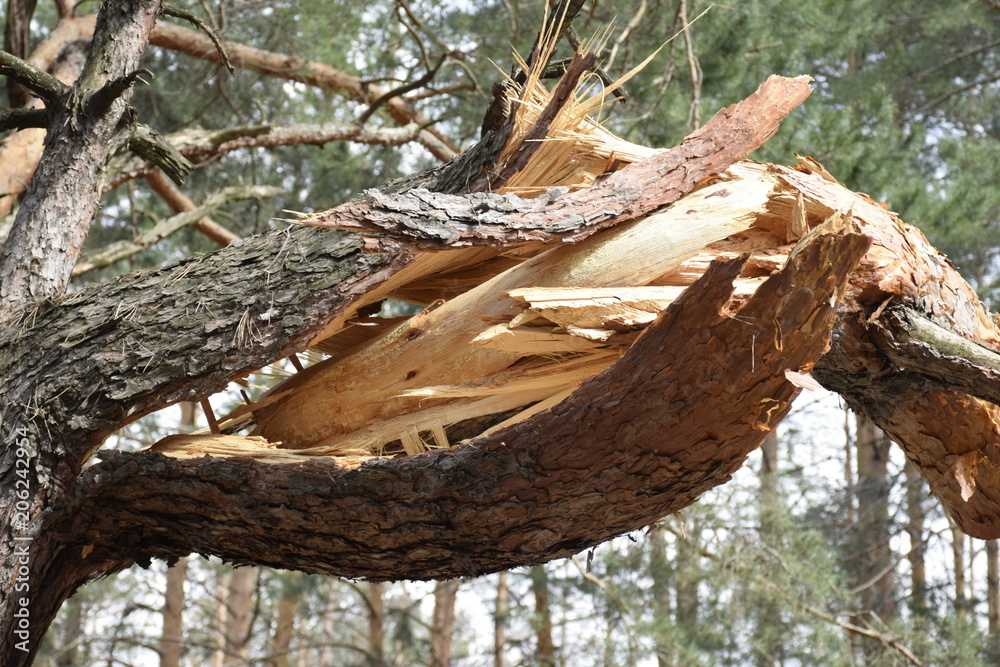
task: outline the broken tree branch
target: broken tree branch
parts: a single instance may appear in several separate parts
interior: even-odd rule
[[[708,123],[677,146],[611,174],[592,187],[569,194],[554,190],[550,196],[529,200],[512,195],[477,194],[470,197],[435,194],[419,189],[395,195],[372,190],[366,191],[366,200],[300,218],[301,224],[352,230],[364,235],[367,249],[374,252],[398,252],[478,245],[502,246],[528,241],[579,240],[620,221],[635,218],[676,200],[706,177],[719,172],[756,149],[775,133],[781,120],[808,97],[810,76],[791,79],[772,76],[749,98],[717,113]]]
[[[168,141],[153,129],[144,124],[136,124],[129,135],[127,146],[132,152],[140,156],[166,173],[174,183],[180,185],[184,183],[188,174],[194,169],[194,165]]]

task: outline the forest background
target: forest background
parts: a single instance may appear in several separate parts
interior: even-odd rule
[[[1000,664],[1000,572],[997,543],[969,539],[951,525],[923,481],[876,429],[844,412],[834,396],[806,393],[791,416],[731,482],[705,495],[698,504],[651,527],[565,561],[471,580],[434,583],[369,584],[189,558],[168,570],[161,562],[89,584],[68,602],[49,632],[38,665],[179,665],[588,665]],[[686,26],[630,84],[627,101],[608,109],[607,126],[631,142],[670,147],[718,109],[746,97],[770,74],[814,76],[814,92],[754,158],[792,164],[795,153],[811,155],[851,189],[864,191],[924,230],[988,302],[1000,295],[1000,105],[1000,1],[733,0],[716,4],[691,0],[590,0],[575,25],[583,36],[610,28],[600,61],[611,78],[626,73]],[[407,0],[262,2],[256,0],[183,3],[231,42],[324,64],[361,79],[362,93],[324,79],[295,82],[273,67],[227,71],[217,63],[153,45],[144,57],[156,80],[137,89],[132,103],[161,134],[256,125],[363,124],[371,132],[364,142],[317,135],[299,144],[235,150],[203,161],[182,190],[198,206],[224,188],[241,185],[274,186],[268,197],[215,206],[212,221],[240,238],[285,224],[286,211],[324,210],[391,178],[439,163],[451,147],[466,148],[477,139],[492,85],[511,64],[511,47],[527,54],[544,10],[541,0],[474,3]],[[77,285],[213,250],[220,240],[189,224],[155,244],[107,264],[98,251],[138,237],[174,214],[161,181],[129,180],[107,194],[86,246],[94,265],[75,279]],[[106,446],[139,449],[178,429],[197,428],[204,417],[188,405],[133,423]],[[430,151],[410,117],[401,122],[375,88],[400,94],[444,145]],[[56,25],[57,2],[35,7],[26,54]],[[251,379],[253,393],[291,371],[278,366]],[[4,25],[25,3],[11,0],[2,11]],[[76,13],[96,12],[97,2],[83,2]],[[13,218],[0,216],[0,236]],[[5,50],[17,48],[8,29]]]

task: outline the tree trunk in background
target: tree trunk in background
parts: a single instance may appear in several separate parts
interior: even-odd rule
[[[225,631],[228,621],[228,608],[229,586],[232,574],[232,570],[220,575],[216,583],[216,592],[217,598],[216,612],[213,622],[213,637],[215,649],[212,654],[210,663],[211,667],[223,667],[225,660],[225,648],[226,640]]]
[[[368,640],[368,650],[371,662],[378,667],[385,664],[383,647],[384,641],[384,621],[385,613],[384,600],[385,584],[380,582],[373,582],[368,584],[367,598],[368,606],[368,623],[369,627]]]
[[[435,603],[431,629],[431,667],[450,667],[451,659],[452,638],[455,619],[455,605],[459,585],[457,580],[437,581],[434,592]]]
[[[851,432],[851,419],[852,413],[847,409],[843,409],[844,419],[845,448],[844,467],[844,480],[846,489],[853,489],[856,483],[853,463],[855,459],[854,446],[854,438]],[[847,498],[846,509],[846,519],[848,525],[854,525],[856,518],[856,510],[855,503],[856,499],[852,493]]]
[[[996,665],[1000,664],[1000,545],[997,540],[990,540],[986,542],[987,565],[987,599],[988,607],[987,614],[989,639],[988,648],[988,663]]]
[[[508,572],[504,571],[498,574],[497,583],[497,592],[494,616],[494,667],[505,667],[504,650],[506,642],[506,625],[509,612],[509,603]]]
[[[541,667],[555,667],[555,648],[552,636],[552,621],[549,600],[548,573],[544,566],[536,565],[530,569],[530,575],[535,602],[536,658],[535,664]]]
[[[82,633],[83,602],[79,595],[69,599],[66,605],[66,621],[62,639],[63,648],[56,661],[57,667],[74,667],[89,664],[85,651],[82,656],[79,645]]]
[[[300,586],[295,580],[302,576],[297,573],[286,573],[292,581],[285,581],[278,603],[276,625],[271,644],[271,653],[272,657],[269,663],[270,667],[289,667],[289,651],[293,637],[296,615],[302,591]],[[328,641],[329,637],[324,637],[322,641]]]
[[[335,629],[335,623],[334,612],[336,608],[339,595],[340,580],[335,577],[328,577],[325,583],[326,591],[326,602],[322,618],[321,627],[322,631],[321,642],[328,642],[333,637]],[[318,649],[318,664],[325,665],[332,663],[332,647],[323,645]],[[300,657],[305,654],[300,652]]]
[[[184,645],[183,636],[183,611],[185,595],[184,587],[186,582],[187,566],[187,558],[180,558],[176,563],[168,568],[166,572],[164,603],[161,610],[162,616],[162,627],[159,646],[160,667],[180,667],[182,650]]]
[[[166,572],[164,603],[162,609],[162,627],[159,647],[160,667],[180,667],[183,644],[183,611],[185,596],[184,588],[187,574],[187,557],[180,557]],[[186,433],[192,431],[195,425],[195,404],[191,402],[183,402],[179,405],[181,413],[179,424],[179,432]]]
[[[692,627],[697,626],[700,610],[698,589],[701,578],[700,528],[697,519],[688,520],[685,527],[687,538],[677,540],[677,552],[675,568],[676,602],[676,621]]]
[[[913,612],[917,614],[925,613],[927,609],[927,589],[925,565],[925,543],[924,530],[925,512],[924,499],[927,495],[926,485],[915,465],[907,460],[904,469],[907,487],[906,492],[907,532],[909,536],[910,548],[907,556],[911,572],[911,590],[910,605]]]
[[[224,667],[240,667],[248,664],[249,654],[249,641],[253,619],[254,596],[259,570],[255,567],[236,567],[231,574],[227,604],[227,620],[225,628],[225,652]]]
[[[862,609],[873,613],[883,620],[891,619],[896,615],[895,596],[895,580],[892,567],[893,561],[890,546],[890,517],[889,498],[890,486],[887,476],[887,469],[890,441],[869,419],[858,416],[856,423],[857,480],[856,493],[858,518],[854,557],[849,564],[849,570],[852,574],[851,586],[859,589],[859,601]]]
[[[759,515],[759,538],[764,545],[771,545],[780,539],[778,523],[782,507],[779,493],[777,471],[779,442],[776,431],[772,431],[763,442],[760,449],[762,458],[760,478]],[[781,618],[781,609],[775,600],[768,597],[763,602],[762,608],[756,610],[756,619],[755,644],[757,652],[755,663],[759,667],[775,667],[781,663],[783,651],[781,639],[785,633]]]
[[[964,616],[968,607],[965,553],[966,536],[955,523],[951,521],[952,547],[955,597],[954,598],[955,613],[959,616]]]
[[[657,521],[650,530],[650,575],[652,580],[651,599],[655,627],[654,632],[655,650],[658,667],[667,667],[673,664],[670,654],[670,646],[666,636],[666,628],[672,621],[670,578],[670,566],[667,559],[665,531],[661,523]]]

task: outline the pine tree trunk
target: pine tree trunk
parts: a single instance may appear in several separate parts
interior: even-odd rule
[[[368,583],[366,596],[368,608],[368,654],[372,664],[378,667],[385,665],[384,641],[385,631],[384,627],[385,617],[385,605],[384,600],[385,584],[380,582]]]
[[[652,585],[649,592],[653,614],[655,651],[658,667],[671,667],[674,663],[670,643],[667,639],[667,629],[673,622],[671,603],[671,569],[667,557],[666,532],[661,522],[652,524],[649,535],[651,553],[650,558],[650,574]]]
[[[968,609],[967,581],[965,557],[966,553],[966,536],[953,522],[951,526],[952,548],[952,562],[954,581],[954,607],[956,616],[965,616]]]
[[[858,515],[856,554],[851,563],[853,588],[859,589],[859,599],[862,610],[873,612],[884,621],[895,617],[895,581],[892,566],[893,562],[890,544],[890,516],[889,499],[890,487],[887,475],[887,467],[890,442],[869,419],[859,416],[857,420],[856,442],[858,482],[856,488]]]
[[[187,578],[187,558],[181,558],[168,568],[166,574],[164,602],[162,609],[162,625],[159,650],[160,658],[160,667],[180,667],[182,651],[184,646],[183,619],[183,612],[185,595],[184,588]]]
[[[258,576],[258,567],[236,567],[231,574],[227,604],[227,622],[225,628],[225,654],[224,667],[243,667],[249,663],[249,643],[253,620],[254,600]]]
[[[298,606],[301,595],[300,587],[286,583],[279,598],[274,634],[272,635],[270,667],[289,667],[289,653],[294,632],[295,623]],[[328,637],[322,640],[327,641]]]
[[[695,628],[701,617],[699,588],[702,577],[701,564],[701,547],[700,543],[701,531],[697,518],[688,516],[685,522],[686,538],[677,540],[676,545],[677,552],[675,562],[674,579],[676,599],[675,621]]]
[[[509,611],[509,604],[508,571],[497,574],[496,597],[494,617],[493,667],[506,667],[505,659],[506,627]]]
[[[987,610],[988,632],[988,660],[990,664],[996,665],[1000,664],[1000,545],[997,540],[987,540],[986,544],[987,564]]]
[[[764,440],[761,446],[761,460],[759,510],[759,533],[761,542],[767,545],[780,538],[777,533],[777,513],[782,511],[777,471],[779,442],[776,431],[772,431]],[[760,609],[755,610],[757,621],[756,635],[754,644],[758,647],[756,661],[757,667],[775,667],[781,663],[783,652],[782,638],[785,632],[781,616],[782,610],[774,600],[767,598]]]
[[[536,565],[531,568],[529,574],[535,603],[534,620],[536,635],[536,652],[535,663],[541,667],[555,667],[556,653],[552,632],[553,628],[550,604],[549,577],[545,566]]]
[[[926,512],[925,501],[927,494],[926,484],[913,463],[907,460],[904,469],[907,487],[906,492],[907,533],[909,537],[910,549],[907,556],[910,565],[911,579],[911,587],[910,606],[915,614],[927,613],[927,583],[926,578],[924,525]]]
[[[88,664],[86,652],[81,650],[79,645],[83,637],[83,627],[84,603],[77,596],[69,600],[66,606],[66,612],[65,627],[61,639],[63,647],[55,663],[57,667],[81,667]]]
[[[452,639],[455,620],[455,605],[459,585],[457,580],[448,580],[436,583],[434,591],[435,602],[431,628],[431,652],[430,667],[450,667],[451,663]]]

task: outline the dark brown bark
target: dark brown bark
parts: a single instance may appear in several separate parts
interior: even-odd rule
[[[734,318],[726,305],[741,262],[718,265],[669,308],[614,367],[583,384],[576,394],[547,412],[464,446],[405,459],[375,461],[353,467],[322,459],[276,466],[239,458],[177,461],[152,453],[106,453],[104,462],[81,471],[84,461],[109,432],[150,411],[179,400],[200,398],[223,387],[228,380],[306,346],[326,324],[364,302],[365,294],[411,263],[411,256],[361,257],[358,243],[315,230],[295,229],[244,242],[174,268],[128,277],[39,307],[18,325],[0,331],[0,376],[0,405],[21,409],[4,420],[5,436],[17,435],[43,494],[32,503],[26,535],[33,536],[26,570],[37,586],[28,606],[37,628],[45,628],[62,599],[86,578],[158,557],[212,552],[234,561],[375,578],[447,577],[536,563],[579,550],[677,510],[729,476],[786,412],[797,390],[784,377],[785,370],[807,370],[825,350],[841,289],[870,242],[856,234],[830,233],[809,238],[785,269],[771,277]],[[668,203],[770,136],[806,84],[778,81],[767,89],[780,94],[773,105],[758,97],[745,118],[736,107],[684,144],[699,151],[637,165],[580,194],[529,202],[491,197],[443,198],[414,192],[406,202],[449,212],[505,240],[482,239],[483,232],[470,231],[476,242],[501,245],[529,234],[569,240]],[[845,307],[825,381],[842,384],[861,355],[836,356],[872,339],[868,319],[886,295],[883,265],[868,259],[854,285],[858,294]],[[383,192],[384,201],[359,202],[340,210],[403,219],[396,192],[422,185],[458,193],[470,174],[479,174],[495,145],[488,142],[456,163],[427,177],[404,180]],[[10,446],[0,459],[6,488],[13,488],[19,454]],[[505,227],[534,215],[567,228],[527,226],[507,235]],[[0,627],[10,628],[15,607],[7,597],[0,607]],[[975,496],[968,508],[982,517],[990,502]],[[782,177],[811,187],[810,175],[790,171]],[[960,317],[955,330],[969,338],[977,332]],[[947,501],[951,482],[930,476]],[[0,556],[11,557],[9,527]],[[880,423],[903,417],[883,408]],[[12,655],[7,631],[0,660]],[[441,235],[426,233],[425,243],[441,245]],[[961,519],[968,510],[953,502],[949,507]],[[426,230],[428,215],[409,215]],[[908,452],[918,460],[922,450],[910,441]],[[9,597],[14,573],[0,587]],[[935,464],[919,460],[926,474]],[[715,421],[692,419],[707,412]]]
[[[475,245],[505,246],[526,241],[576,241],[619,222],[635,219],[679,199],[707,176],[719,173],[760,146],[777,131],[780,121],[810,94],[809,77],[791,79],[771,77],[750,98],[718,112],[705,126],[685,139],[679,146],[611,174],[590,188],[559,197],[555,190],[550,196],[527,200],[510,195],[432,196],[419,190],[392,195],[374,190],[367,193],[364,200],[303,218],[302,224],[347,229],[365,234],[367,251],[393,252]],[[456,168],[453,181],[463,189],[474,174]],[[430,189],[448,192],[450,187],[439,185]]]
[[[39,584],[38,594],[26,599],[39,633],[48,623],[63,598],[95,572],[110,572],[126,565],[136,556],[144,563],[149,556],[127,548],[98,556],[90,540],[100,533],[109,538],[124,531],[146,545],[148,538],[118,525],[111,533],[76,525],[81,534],[52,529],[59,516],[84,518],[75,511],[97,499],[75,478],[85,460],[108,433],[139,416],[179,400],[195,399],[221,389],[229,379],[301,348],[334,317],[345,312],[375,286],[411,262],[411,256],[361,257],[356,242],[334,238],[319,230],[295,229],[248,241],[164,271],[154,271],[78,292],[55,305],[39,305],[21,325],[0,331],[3,376],[19,380],[0,386],[0,405],[26,407],[3,422],[7,436],[26,443],[26,448],[7,448],[3,464],[7,488],[13,488],[18,450],[31,468],[32,489],[38,491],[23,534],[37,537],[26,556],[28,577]],[[514,558],[464,557],[444,563],[431,556],[412,576],[440,576],[549,558],[546,553],[569,553],[583,535],[563,541],[554,532],[539,540],[525,536],[538,544],[519,555],[502,546]],[[500,447],[482,463],[508,471],[497,481],[522,479],[521,464],[514,464]],[[432,175],[441,188],[458,187],[469,160]],[[211,299],[211,317],[189,315],[191,298]],[[461,551],[450,539],[431,547],[430,554]],[[336,571],[335,565],[321,560],[305,567],[313,571]],[[122,459],[111,467],[128,477],[137,470]],[[334,479],[321,467],[305,474],[328,482]],[[264,553],[251,549],[235,559],[248,563]],[[292,471],[270,468],[249,473],[283,476]],[[632,521],[612,525],[610,535],[628,529]],[[7,596],[3,613],[14,614],[14,599]],[[363,470],[358,478],[364,485],[376,482]],[[455,481],[442,479],[432,484],[446,490]],[[520,437],[525,444],[539,435],[525,431]],[[174,556],[186,555],[192,549],[180,545]],[[434,464],[426,469],[433,479],[440,475]],[[8,538],[3,544],[10,554],[16,543]],[[104,478],[99,474],[89,480],[102,487]],[[402,189],[415,182],[411,178],[395,186]],[[168,468],[178,463],[154,457]],[[202,474],[197,466],[180,474]],[[196,503],[200,511],[207,508],[203,497]],[[388,567],[382,576],[400,576]],[[142,293],[154,298],[145,307]],[[314,558],[292,559],[303,565]],[[257,262],[266,269],[247,270]],[[55,475],[60,483],[48,486]]]
[[[487,572],[568,555],[617,534],[646,525],[694,501],[703,490],[723,482],[786,412],[797,391],[776,368],[801,368],[820,355],[835,313],[830,304],[866,243],[861,236],[819,236],[757,291],[734,319],[720,312],[742,262],[721,264],[675,302],[616,365],[582,385],[577,394],[550,411],[466,445],[409,458],[371,461],[351,469],[320,460],[284,465],[266,465],[243,459],[172,460],[152,453],[106,453],[105,462],[84,471],[75,501],[80,510],[59,533],[83,536],[91,551],[81,567],[119,567],[132,558],[196,552],[218,554],[224,559],[377,579],[444,577]],[[727,390],[733,368],[741,368],[745,385],[738,401]],[[691,422],[686,417],[695,406],[716,416],[712,425]],[[720,383],[694,387],[681,378],[718,378]],[[608,424],[605,405],[619,405],[619,418]],[[266,535],[248,529],[259,522],[270,527]],[[529,506],[531,523],[517,527]],[[748,334],[758,342],[752,351],[745,346]],[[660,368],[671,368],[670,379],[660,376]],[[199,530],[185,530],[194,516]]]
[[[447,580],[436,583],[434,594],[435,601],[430,634],[431,654],[430,667],[451,667],[452,639],[455,621],[455,606],[459,584],[458,580]]]

